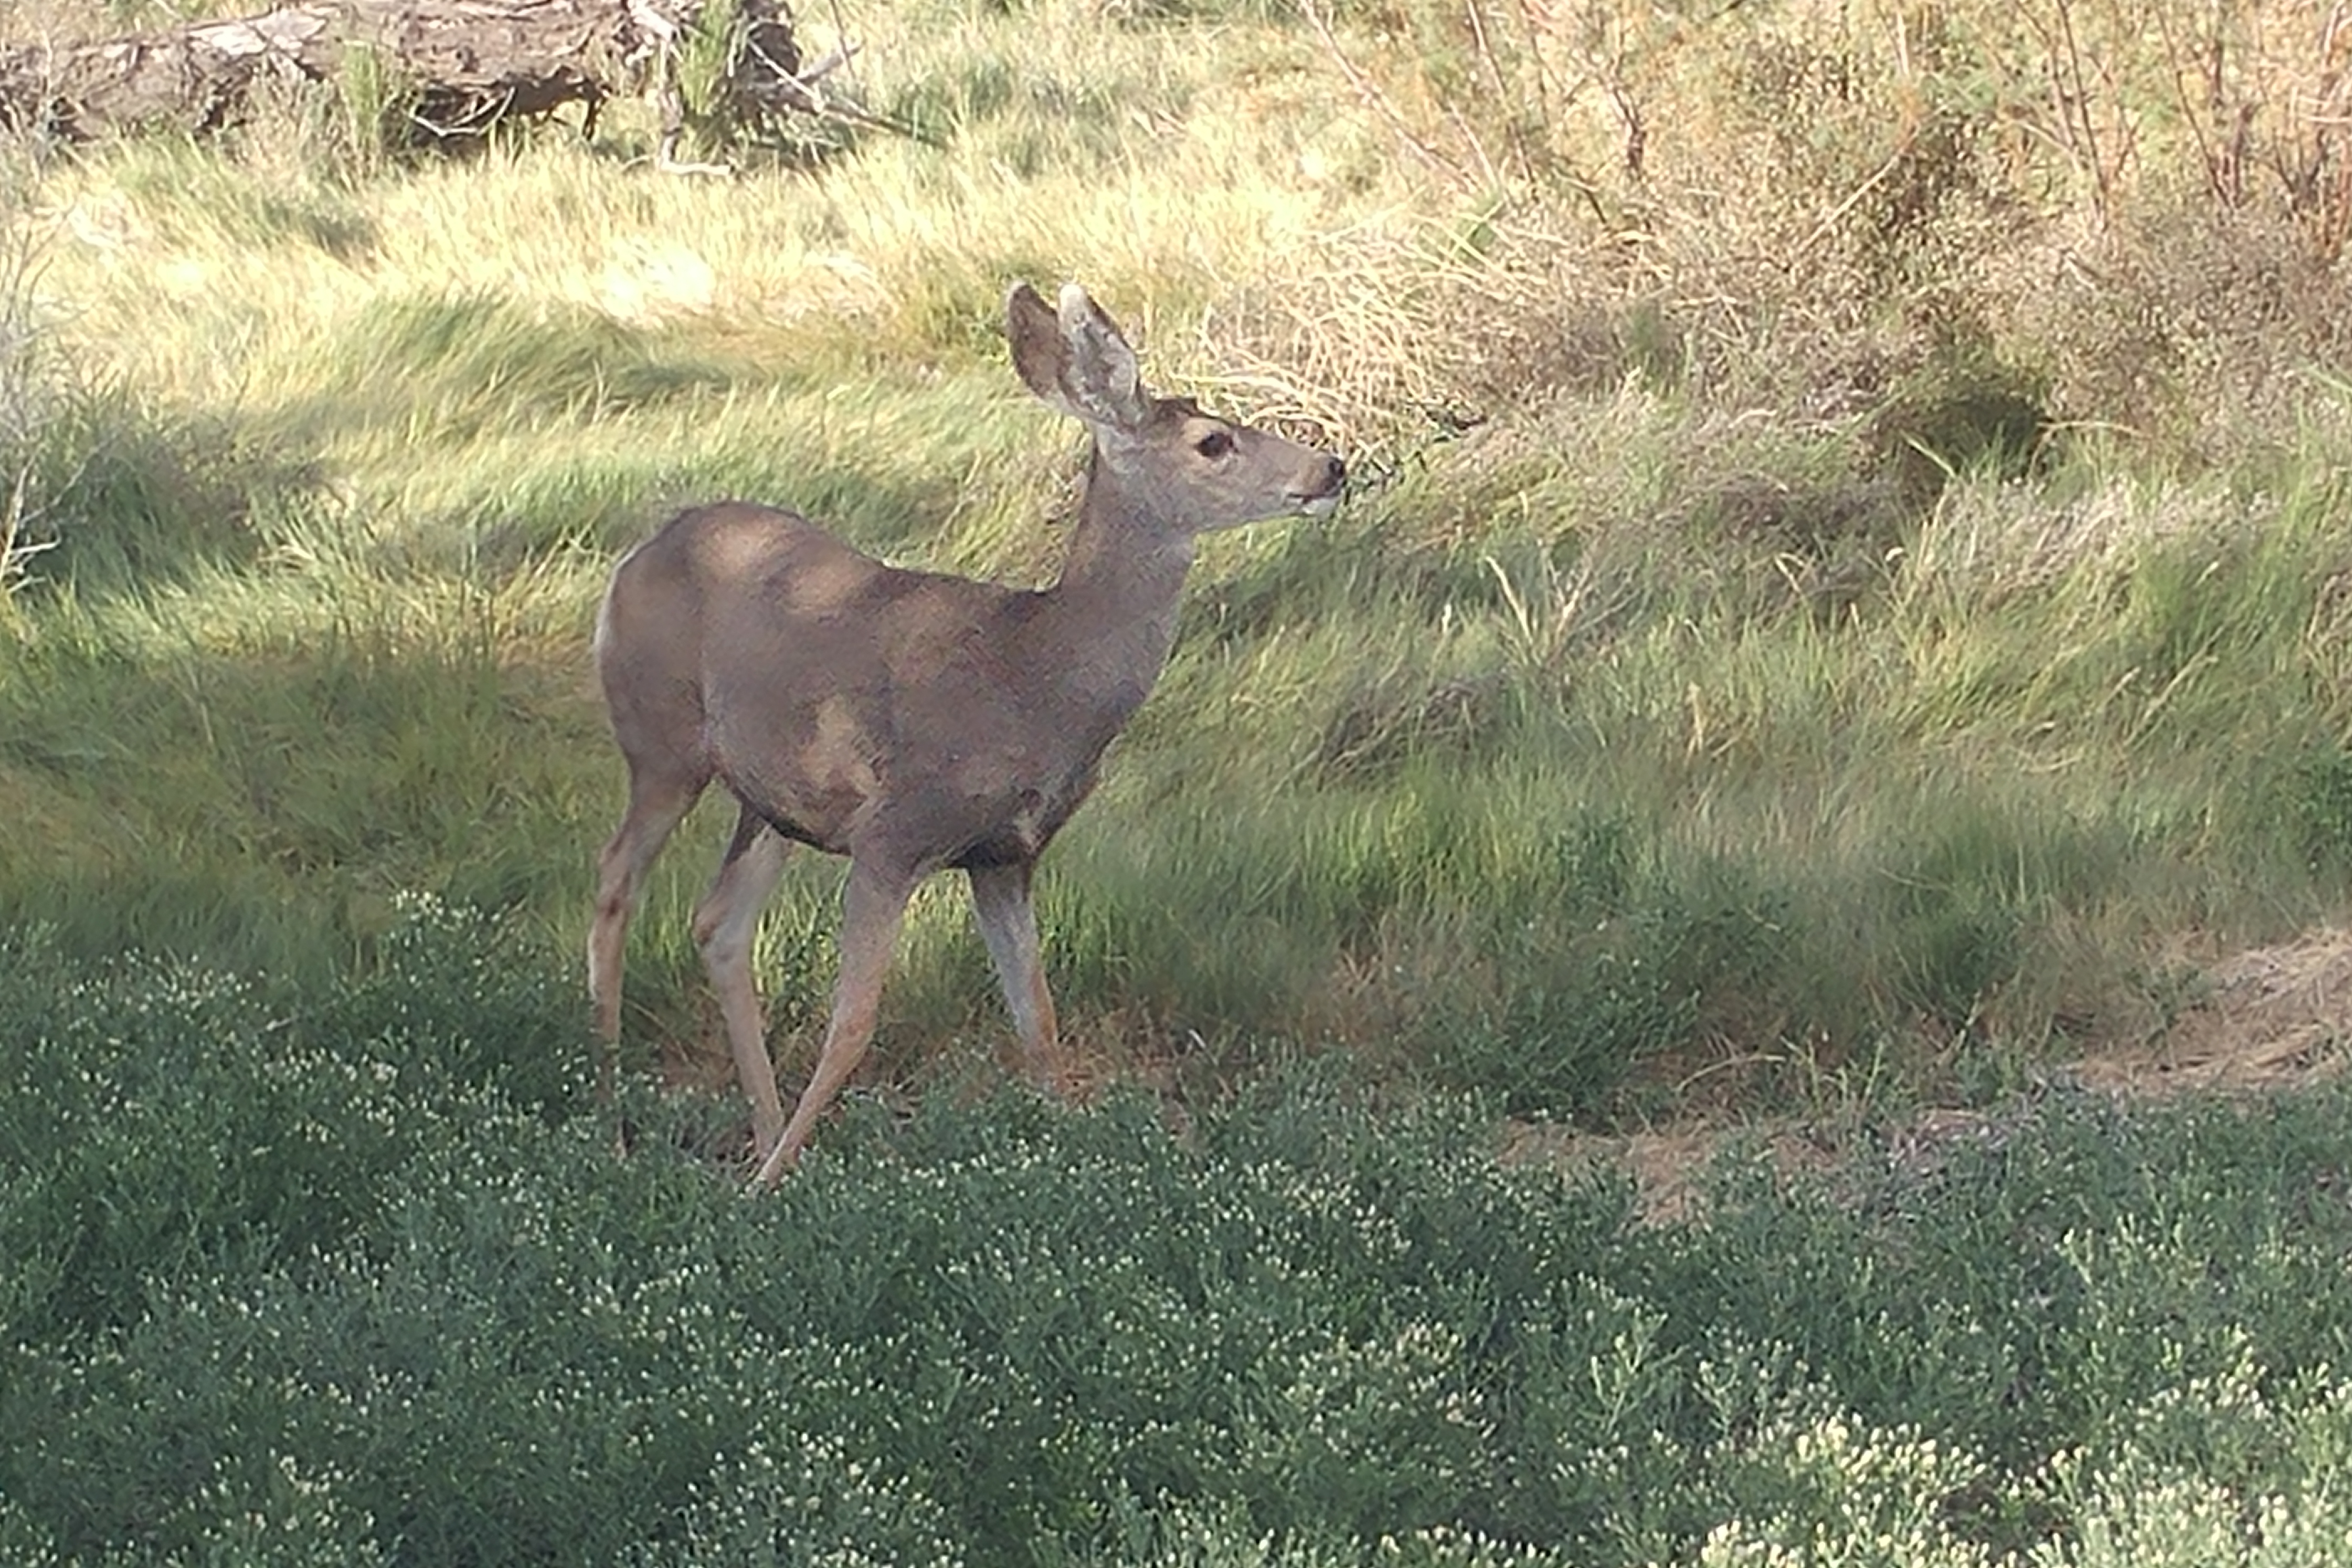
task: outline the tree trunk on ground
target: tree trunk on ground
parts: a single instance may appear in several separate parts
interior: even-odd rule
[[[0,123],[76,141],[119,130],[162,128],[202,134],[240,121],[265,83],[332,84],[353,50],[369,50],[380,60],[399,122],[385,128],[397,139],[432,143],[472,141],[503,119],[541,116],[576,103],[589,124],[604,100],[655,81],[662,84],[667,119],[677,119],[673,49],[701,16],[705,0],[307,0],[244,18],[191,24],[163,31],[68,47],[0,47]],[[715,91],[758,105],[792,81],[800,65],[789,22],[776,0],[740,0],[734,44]]]

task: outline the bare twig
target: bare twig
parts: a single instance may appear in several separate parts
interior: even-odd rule
[[[1627,92],[1612,61],[1612,68],[1602,84],[1625,127],[1623,163],[1627,177],[1637,182],[1643,178],[1647,136],[1646,122],[1638,102]]]
[[[2210,38],[2206,72],[2208,101],[2202,111],[2191,101],[2186,83],[2189,75],[2167,8],[2158,7],[2154,20],[2165,49],[2175,102],[2194,141],[2210,194],[2219,202],[2234,207],[2243,200],[2242,178],[2225,167],[2223,157],[2209,132],[2208,117],[2218,110],[2221,102],[2221,41],[2218,28]]]
[[[1330,57],[1362,100],[1389,122],[1408,151],[1427,165],[1465,184],[1472,182],[1468,172],[1417,137],[1390,98],[1353,63],[1337,38],[1317,0],[1299,0],[1299,9]]]
[[[1475,52],[1485,68],[1498,104],[1507,104],[1512,94],[1488,37],[1482,11],[1483,0],[1465,0],[1465,10]],[[1533,166],[1521,127],[1515,116],[1506,115],[1506,133],[1522,181],[1533,179]]]
[[[2102,228],[2108,226],[2113,216],[2113,195],[2106,159],[2101,152],[2099,134],[2084,68],[2084,55],[2074,22],[2073,0],[2053,0],[2054,26],[2045,21],[2036,7],[2024,7],[2023,16],[2042,37],[2049,58],[2053,101],[2063,137],[2060,142],[2078,166],[2087,168],[2091,177],[2094,212]]]
[[[848,41],[849,35],[838,0],[829,0],[836,39],[844,40],[824,57],[824,61],[834,61],[838,55],[837,64],[847,67],[857,47]],[[846,77],[852,95],[861,100],[865,96],[858,85],[855,75],[853,71]],[[832,66],[821,64],[821,68],[814,68],[804,75],[803,79],[814,81]]]

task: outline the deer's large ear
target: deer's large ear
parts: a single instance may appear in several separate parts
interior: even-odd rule
[[[1049,307],[1026,282],[1015,285],[1007,299],[1007,328],[1016,370],[1034,395],[1063,412],[1093,425],[1121,430],[1139,429],[1148,415],[1148,404],[1135,355],[1115,324],[1076,282],[1063,286],[1058,310]]]
[[[1076,410],[1066,407],[1061,382],[1066,349],[1056,313],[1025,279],[1013,285],[1006,300],[1006,326],[1013,364],[1022,380],[1038,398],[1076,416]]]
[[[1140,427],[1149,415],[1137,358],[1116,324],[1076,282],[1067,282],[1059,292],[1058,317],[1070,353],[1063,383],[1093,422],[1129,430]]]

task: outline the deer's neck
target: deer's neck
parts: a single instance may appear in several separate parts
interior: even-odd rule
[[[1194,555],[1191,531],[1152,509],[1149,498],[1130,493],[1097,456],[1089,467],[1085,494],[1060,580],[1047,592],[1067,660],[1061,677],[1115,731],[1147,696],[1172,647],[1182,584]]]

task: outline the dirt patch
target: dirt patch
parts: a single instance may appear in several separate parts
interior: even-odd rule
[[[2086,1086],[2140,1099],[2186,1091],[2245,1092],[2293,1088],[2331,1078],[2344,1068],[2352,1038],[2352,932],[2329,927],[2282,944],[2249,949],[2198,970],[2197,984],[2170,1027],[2140,1047],[2103,1051],[2069,1067],[2074,1079]]]
[[[2047,1065],[2042,1079],[2132,1101],[2153,1101],[2185,1093],[2253,1094],[2287,1091],[2329,1080],[2352,1061],[2352,931],[2327,928],[2283,943],[2247,950],[2207,963],[2180,963],[2179,1000],[2168,1025],[2147,1040]],[[1742,1141],[1761,1150],[1777,1170],[1791,1174],[1832,1170],[1846,1157],[1857,1129],[1812,1121],[1681,1126],[1608,1138],[1548,1127],[1514,1126],[1506,1137],[1506,1157],[1617,1165],[1633,1177],[1639,1192],[1638,1211],[1646,1221],[1669,1222],[1692,1217],[1699,1209],[1703,1176],[1720,1150]],[[2012,1132],[2021,1107],[1990,1109],[1929,1108],[1893,1130],[1873,1130],[1890,1159],[1926,1172],[1959,1143],[1997,1142]]]

